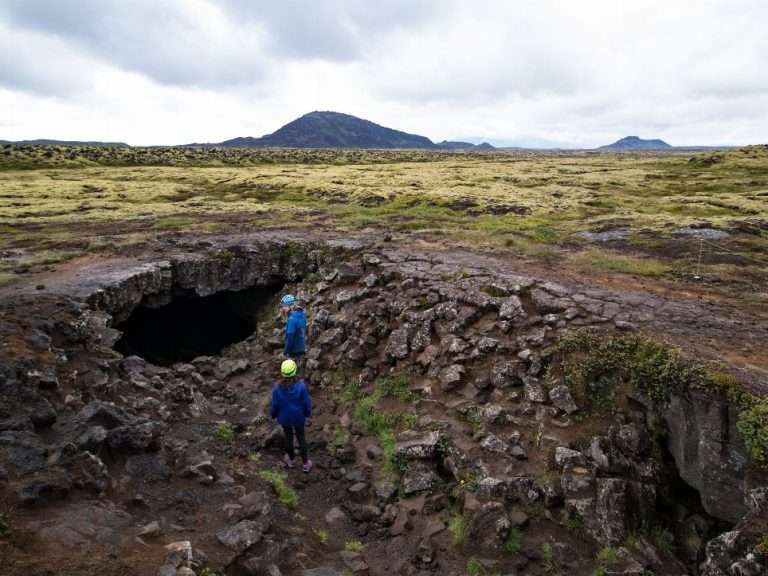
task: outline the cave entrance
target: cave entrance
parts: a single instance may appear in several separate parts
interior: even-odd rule
[[[223,291],[209,296],[201,297],[193,295],[178,296],[170,303],[159,308],[138,307],[127,320],[115,327],[124,333],[114,348],[125,356],[137,355],[156,365],[168,366],[178,362],[187,362],[199,356],[217,355],[226,347],[246,339],[254,333],[265,309],[276,304],[276,296],[282,286],[254,287],[239,291]]]

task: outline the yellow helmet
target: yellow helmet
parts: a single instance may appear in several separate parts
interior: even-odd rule
[[[296,375],[298,370],[298,367],[295,361],[291,359],[287,359],[282,362],[281,367],[281,372],[283,377],[292,377]]]

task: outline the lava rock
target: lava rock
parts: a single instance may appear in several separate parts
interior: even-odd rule
[[[138,481],[150,483],[170,480],[171,472],[161,453],[148,453],[146,454],[138,454],[129,456],[126,460],[125,469],[127,474]]]
[[[420,433],[413,431],[409,431],[399,435],[395,450],[395,454],[396,458],[405,460],[422,459],[431,459],[435,457],[442,437],[440,433],[435,431],[424,433]]]
[[[467,527],[466,539],[475,545],[478,550],[488,553],[495,553],[501,548],[512,525],[507,515],[503,503],[492,501],[484,504],[472,517]]]
[[[57,416],[57,412],[48,400],[42,397],[33,407],[29,417],[36,428],[47,428],[51,426],[56,422]]]
[[[569,388],[565,385],[559,385],[549,389],[549,397],[552,404],[556,407],[570,415],[579,409],[572,396]]]
[[[137,419],[129,424],[112,429],[109,433],[107,439],[107,443],[109,447],[115,450],[121,450],[129,452],[139,452],[153,450],[159,448],[159,441],[164,428],[161,423],[147,419]]]
[[[35,480],[23,486],[17,490],[16,494],[18,502],[25,506],[34,506],[46,503],[63,498],[69,493],[72,487],[70,479],[67,475],[63,474],[57,477]]]
[[[83,422],[90,425],[98,425],[108,430],[127,425],[132,419],[125,411],[111,403],[95,400],[86,405],[81,411],[78,418]]]
[[[4,450],[6,454],[6,463],[22,474],[30,473],[43,468],[46,464],[47,458],[47,451],[39,436],[31,432],[25,431],[13,431],[9,430],[0,433],[0,449]]]
[[[401,489],[403,494],[406,496],[432,489],[440,480],[434,469],[423,462],[419,461],[415,461],[408,464],[402,478],[402,484]]]
[[[409,333],[411,328],[409,324],[406,323],[403,327],[395,330],[391,333],[385,348],[385,352],[387,356],[393,359],[405,359],[409,354]]]
[[[265,531],[268,529],[270,522],[267,520],[244,520],[239,522],[233,526],[222,528],[216,532],[216,539],[223,545],[238,554],[242,554],[246,550],[254,544],[260,541]]]
[[[108,433],[104,427],[100,426],[89,426],[78,438],[76,444],[81,450],[93,452],[95,453],[107,439]]]
[[[457,364],[452,364],[441,371],[439,378],[442,388],[447,391],[457,388],[462,382],[464,376],[465,370],[464,366]]]

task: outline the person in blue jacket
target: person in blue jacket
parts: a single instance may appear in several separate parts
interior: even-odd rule
[[[305,432],[305,421],[311,416],[312,404],[310,396],[306,386],[298,375],[298,367],[295,361],[291,359],[285,359],[281,365],[282,381],[273,387],[270,414],[271,418],[276,419],[283,429],[285,436],[286,448],[283,460],[287,467],[294,468],[294,435],[298,441],[300,454],[303,465],[303,472],[308,473],[314,464],[308,457],[308,453]]]
[[[285,358],[289,358],[300,362],[306,351],[306,337],[307,325],[305,311],[300,307],[294,295],[288,294],[283,296],[280,303],[281,311],[287,318],[285,330],[283,354]]]

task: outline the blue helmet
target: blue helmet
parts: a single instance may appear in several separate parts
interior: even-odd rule
[[[292,305],[295,303],[296,299],[294,295],[290,294],[285,294],[281,299],[280,304],[283,305]]]

